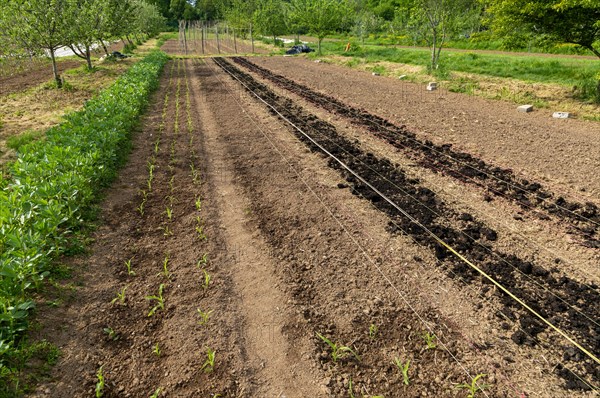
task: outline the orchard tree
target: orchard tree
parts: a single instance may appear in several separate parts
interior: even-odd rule
[[[284,2],[277,0],[260,0],[254,13],[254,19],[258,30],[262,35],[272,36],[275,44],[277,36],[286,33],[287,29],[286,11]]]
[[[430,67],[432,71],[438,68],[441,51],[447,39],[460,32],[464,27],[465,15],[469,15],[474,12],[479,12],[477,4],[475,0],[404,0],[399,8],[399,12],[403,15],[402,19],[407,33],[418,32],[427,43],[431,50]]]
[[[531,0],[524,2],[517,0],[489,0],[487,11],[492,17],[492,25],[497,34],[504,35],[511,34],[517,29],[523,29],[537,35],[546,35],[556,42],[575,44],[587,49],[600,58],[600,1],[596,0]]]
[[[77,56],[85,60],[87,65],[88,69],[92,69],[91,53],[95,45],[103,35],[106,26],[104,23],[105,14],[104,12],[105,0],[70,0],[68,12],[62,17],[67,18],[69,25],[69,29],[67,35],[68,40],[67,45],[73,52]]]
[[[318,54],[322,55],[322,40],[329,34],[342,30],[349,21],[347,17],[350,13],[350,7],[346,0],[292,0],[292,16],[301,26],[305,26],[311,34],[314,34],[318,40]]]
[[[154,5],[142,0],[134,0],[134,22],[132,25],[136,32],[147,38],[155,36],[164,29],[166,22],[166,18],[161,13],[157,6]],[[184,13],[184,17],[189,16]]]
[[[59,75],[55,57],[55,51],[66,44],[68,32],[70,28],[68,19],[64,17],[69,11],[69,0],[3,0],[3,4],[0,8],[0,30],[15,43],[32,52],[47,52],[51,59],[53,72],[57,87],[62,87],[62,81]]]
[[[372,12],[368,10],[364,10],[356,15],[356,16],[353,28],[353,33],[360,38],[362,43],[364,43],[365,36],[369,36],[369,34],[379,30],[382,26],[383,20],[376,15]]]

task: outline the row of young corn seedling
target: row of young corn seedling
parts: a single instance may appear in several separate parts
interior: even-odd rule
[[[147,164],[148,171],[148,175],[146,183],[146,187],[140,190],[140,195],[141,199],[137,209],[141,216],[144,215],[147,202],[152,191],[152,185],[154,180],[156,167],[156,161],[160,148],[160,144],[168,111],[170,88],[172,83],[175,64],[173,63],[169,72],[169,79],[168,84],[163,101],[163,105],[162,109],[161,118],[158,128],[158,133],[155,139],[153,152]]]
[[[159,74],[168,58],[163,52],[153,52],[128,70],[111,86],[86,103],[82,110],[66,116],[64,122],[48,131],[45,139],[33,142],[23,147],[14,162],[9,166],[7,176],[0,178],[0,374],[5,374],[15,355],[20,339],[27,327],[27,315],[34,305],[29,292],[42,281],[51,267],[53,259],[67,251],[101,189],[115,177],[117,168],[122,164],[130,147],[130,135],[148,101],[150,92],[157,87]]]
[[[355,349],[350,346],[335,341],[317,332],[316,337],[329,348],[329,355],[333,365],[338,365],[341,360],[351,359],[360,364],[361,358]],[[408,387],[411,383],[411,377],[415,374],[414,365],[411,369],[411,358],[394,357],[392,363],[397,371],[403,385]],[[467,383],[457,384],[456,388],[467,390],[467,398],[475,398],[480,392],[490,386],[479,380],[487,375],[483,374],[478,374]],[[372,395],[370,392],[363,390],[356,392],[356,387],[353,383],[350,377],[347,384],[348,392],[348,396],[352,398],[359,396],[363,397],[382,398],[382,395]],[[421,352],[429,350],[436,350],[437,346],[437,337],[426,330],[421,336],[423,340],[424,345]],[[375,340],[379,338],[379,329],[375,324],[371,324],[368,331],[369,340]]]

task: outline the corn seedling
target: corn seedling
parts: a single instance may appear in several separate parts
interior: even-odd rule
[[[96,398],[100,398],[103,396],[104,392],[105,385],[105,381],[103,373],[103,366],[101,366],[96,373],[97,381],[95,389],[95,394]]]
[[[149,311],[148,316],[152,316],[153,315],[159,310],[165,309],[164,308],[164,301],[163,296],[164,284],[160,284],[158,292],[158,295],[146,296],[145,299],[151,301],[155,301],[156,303],[154,307]]]
[[[211,314],[212,314],[213,310],[203,311],[199,308],[198,307],[197,311],[201,319],[200,318],[199,324],[201,325],[203,325],[207,324]]]
[[[468,389],[469,393],[466,398],[475,398],[476,395],[478,391],[483,391],[484,389],[489,387],[490,386],[483,383],[481,385],[477,384],[477,381],[481,378],[486,376],[486,374],[478,374],[477,376],[472,379],[470,384],[461,384],[457,385],[457,388]]]
[[[156,343],[153,347],[153,348],[152,352],[158,357],[162,356],[161,355],[161,351],[159,345],[159,343]]]
[[[211,275],[205,270],[203,270],[204,278],[202,285],[203,290],[206,291],[209,287],[211,280]]]
[[[334,343],[330,340],[324,336],[317,332],[316,335],[332,349],[331,357],[334,363],[336,363],[338,359],[341,359],[345,357],[349,354],[352,354],[359,362],[360,360],[359,356],[349,347],[341,345]]]
[[[171,192],[175,191],[174,190],[174,183],[175,175],[172,175],[169,182],[169,187]]]
[[[167,206],[165,212],[166,216],[167,214],[167,219],[170,221],[172,221],[173,214],[173,210],[172,208]]]
[[[204,253],[201,259],[198,260],[196,266],[198,267],[196,268],[200,268],[204,265],[208,264],[209,259],[208,257],[208,253]]]
[[[125,262],[125,267],[126,265],[128,275],[133,276],[135,276],[136,275],[134,271],[132,269],[132,265],[131,263],[133,258],[131,258],[126,261]]]
[[[138,205],[137,210],[140,214],[142,216],[144,215],[145,205],[146,201],[147,200],[143,199],[139,206]]]
[[[103,333],[107,335],[108,339],[115,341],[119,340],[120,338],[119,334],[113,329],[111,327],[107,327],[103,329]]]
[[[203,365],[201,369],[202,369],[206,372],[211,372],[214,370],[215,358],[215,351],[210,349],[211,348],[207,348],[207,355],[206,353],[207,358]]]
[[[393,363],[394,363],[401,372],[403,377],[403,382],[405,385],[409,385],[409,377],[408,373],[410,364],[410,360],[407,360],[406,364],[401,362],[400,358],[395,358]]]
[[[352,380],[353,379],[349,378],[348,385],[349,398],[355,398],[354,392],[353,389],[353,385]]]
[[[195,207],[197,211],[200,211],[201,209],[201,198],[198,196],[195,200]]]
[[[162,275],[164,276],[169,280],[171,276],[171,274],[168,269],[169,259],[170,261],[170,256],[167,252],[163,261],[163,271],[158,275]]]
[[[430,334],[429,332],[425,332],[422,337],[426,343],[426,348],[429,349],[435,349],[437,346],[436,342],[436,338],[435,334]]]
[[[377,325],[373,324],[371,324],[369,328],[369,336],[371,340],[375,339],[376,338],[378,333],[378,329]]]
[[[149,397],[152,398],[158,398],[161,391],[161,388],[159,388]]]
[[[155,141],[154,146],[154,153],[157,154],[158,154],[159,150],[160,146],[159,148],[160,142],[160,138],[159,138]]]
[[[167,224],[163,229],[163,235],[166,236],[172,236],[173,234],[173,232]]]
[[[111,301],[111,304],[114,304],[118,302],[122,305],[126,304],[125,303],[126,297],[125,293],[127,288],[126,286],[122,288],[120,292],[117,292],[117,296]]]

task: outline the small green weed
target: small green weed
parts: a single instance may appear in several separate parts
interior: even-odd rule
[[[435,334],[430,334],[429,332],[425,332],[422,336],[422,337],[426,343],[426,348],[429,349],[435,349],[437,346],[436,342],[436,338]]]

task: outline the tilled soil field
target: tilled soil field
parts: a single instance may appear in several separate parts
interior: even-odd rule
[[[595,183],[582,179],[579,192],[543,166],[532,173],[501,152],[496,157],[468,150],[478,140],[470,139],[462,145],[431,138],[414,125],[398,123],[370,103],[381,80],[358,72],[348,78],[361,86],[362,97],[349,98],[344,89],[325,88],[338,68],[289,59],[176,59],[166,66],[160,89],[136,138],[130,161],[104,201],[101,227],[96,231],[89,255],[71,260],[79,284],[65,297],[64,288],[56,293],[66,304],[40,312],[40,334],[60,347],[62,354],[50,380],[37,388],[34,396],[92,396],[102,368],[105,397],[161,396],[284,397],[464,397],[469,395],[494,397],[592,397],[600,383],[598,356],[600,351],[598,250],[600,217]],[[325,69],[309,82],[301,77],[309,67]],[[297,77],[292,65],[305,67]]]

